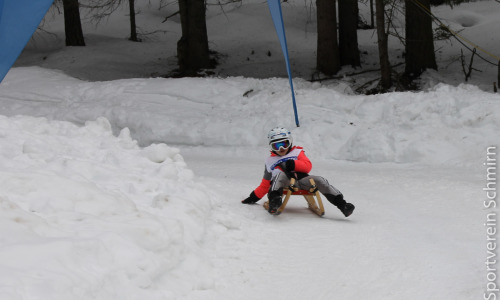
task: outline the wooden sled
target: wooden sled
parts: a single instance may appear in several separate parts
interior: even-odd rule
[[[325,212],[321,197],[313,179],[310,179],[311,187],[309,190],[302,190],[295,187],[295,178],[291,178],[289,187],[284,189],[283,193],[285,197],[281,206],[274,215],[278,215],[282,213],[286,206],[291,195],[299,195],[303,196],[308,204],[308,208],[319,216],[323,216]],[[269,208],[269,201],[264,202],[264,207],[267,211]]]

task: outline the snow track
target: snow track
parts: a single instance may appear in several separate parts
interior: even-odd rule
[[[316,40],[314,9],[302,0],[290,0],[283,6],[301,126],[294,129],[289,87],[286,72],[265,1],[250,0],[232,4],[223,14],[218,5],[208,6],[207,17],[211,49],[222,54],[216,78],[150,79],[176,67],[176,42],[182,34],[177,16],[163,22],[165,14],[158,11],[159,0],[139,2],[138,24],[145,33],[162,29],[138,44],[124,40],[128,33],[128,9],[117,10],[103,26],[83,22],[88,47],[64,47],[63,14],[48,14],[43,31],[34,37],[0,86],[0,299],[11,300],[141,300],[247,300],[262,299],[285,300],[323,299],[328,300],[452,300],[482,299],[487,285],[487,238],[485,222],[488,212],[498,214],[498,208],[484,209],[485,148],[499,145],[500,95],[489,93],[498,68],[481,60],[473,61],[476,71],[465,85],[459,61],[461,48],[456,42],[436,41],[439,72],[426,72],[420,81],[425,91],[366,96],[353,94],[351,84],[360,85],[375,78],[376,71],[335,81],[309,82],[300,78],[312,78]],[[240,203],[260,181],[267,152],[265,135],[276,125],[292,128],[296,144],[304,146],[313,164],[313,174],[324,176],[357,206],[355,213],[347,219],[325,200],[326,215],[320,218],[308,210],[302,198],[292,198],[285,212],[277,217],[269,215],[260,205],[244,205]],[[432,11],[467,38],[490,52],[500,48],[493,33],[500,23],[497,0],[470,2],[459,7],[437,6]],[[377,65],[374,30],[358,31],[365,71]],[[391,42],[391,62],[401,61],[402,46],[395,37]],[[362,15],[369,16],[367,7],[360,6]],[[352,73],[352,69],[344,68],[341,74]]]
[[[291,199],[284,213],[279,216],[271,216],[259,205],[242,205],[240,202],[260,180],[262,163],[255,165],[256,157],[250,152],[247,160],[229,159],[240,162],[225,170],[230,173],[221,174],[219,169],[222,158],[209,150],[200,156],[200,152],[184,149],[186,160],[203,183],[212,187],[224,204],[220,207],[232,225],[220,237],[214,257],[217,282],[216,295],[222,299],[471,299],[477,298],[482,268],[477,260],[484,255],[481,220],[484,216],[480,199],[479,178],[465,170],[412,167],[390,164],[384,165],[360,164],[330,161],[313,162],[313,173],[328,177],[356,206],[355,214],[345,219],[336,208],[326,201],[326,215],[320,218],[308,210],[304,201],[299,197]]]

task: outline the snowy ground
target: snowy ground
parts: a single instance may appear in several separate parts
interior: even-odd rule
[[[9,299],[327,299],[481,299],[488,285],[486,215],[498,211],[484,207],[486,179],[486,147],[498,147],[500,96],[481,90],[482,85],[433,85],[429,77],[429,90],[417,93],[395,93],[371,96],[354,95],[344,83],[319,84],[295,79],[301,128],[294,127],[287,79],[261,79],[238,77],[184,79],[138,78],[104,81],[81,81],[91,75],[107,77],[124,71],[102,63],[100,70],[84,48],[51,52],[45,62],[51,63],[51,54],[69,76],[48,65],[13,68],[0,85],[0,216],[0,299]],[[267,150],[265,135],[276,124],[292,128],[296,144],[304,146],[313,164],[313,173],[326,177],[357,207],[353,215],[347,219],[326,202],[326,214],[321,219],[306,209],[303,199],[292,199],[282,216],[272,217],[259,205],[243,205],[239,202],[260,182]],[[20,60],[35,59],[39,53],[32,48]],[[65,53],[81,66],[58,60]],[[138,75],[140,66],[130,66]],[[96,44],[91,53],[102,49]]]
[[[215,264],[217,277],[215,299],[254,299],[258,298],[287,299],[478,299],[484,282],[484,229],[482,225],[484,213],[478,206],[477,186],[480,186],[480,179],[466,171],[378,164],[353,164],[319,160],[314,171],[328,177],[358,206],[354,216],[344,219],[333,206],[326,205],[326,214],[321,220],[309,211],[301,199],[296,199],[278,219],[265,214],[260,206],[240,207],[239,203],[230,200],[227,209],[239,213],[238,226],[231,226],[218,244]],[[227,177],[212,175],[220,172],[219,161],[210,156],[195,156],[188,153],[186,158],[197,162],[195,172],[207,177],[204,182],[211,182],[222,195],[227,194],[226,184],[220,184],[220,179],[233,186],[249,189],[254,181],[249,174],[241,178],[241,170],[250,170],[252,174],[259,171],[257,167],[249,167],[248,163],[237,163]],[[237,198],[245,189],[237,188],[229,193],[230,199]],[[213,163],[197,163],[209,160]]]
[[[497,144],[499,97],[468,86],[456,88],[441,86],[431,92],[389,94],[369,97],[340,94],[334,88],[301,82],[299,89],[303,126],[295,129],[296,143],[305,146],[314,164],[313,173],[325,176],[357,206],[355,214],[346,220],[329,204],[322,219],[308,211],[303,200],[295,199],[280,217],[269,216],[260,205],[244,206],[240,202],[259,183],[267,150],[264,133],[278,122],[293,128],[293,117],[283,118],[271,107],[289,106],[287,81],[283,79],[137,79],[92,83],[80,81],[52,71],[36,68],[18,68],[12,70],[0,88],[0,104],[5,115],[37,115],[2,118],[2,213],[4,217],[1,263],[2,299],[32,299],[42,294],[47,299],[142,299],[253,299],[259,297],[278,299],[330,298],[355,299],[477,299],[485,287],[485,218],[484,199],[486,147]],[[244,98],[243,93],[252,87],[256,93]],[[64,119],[82,126],[72,124],[52,119]],[[131,133],[144,147],[132,140]]]

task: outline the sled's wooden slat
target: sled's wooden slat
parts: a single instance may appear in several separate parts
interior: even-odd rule
[[[281,214],[284,210],[286,206],[291,195],[299,195],[303,196],[308,204],[308,208],[319,216],[323,216],[325,212],[324,208],[319,191],[317,191],[315,183],[311,177],[310,181],[311,185],[311,190],[302,190],[294,187],[295,181],[295,177],[290,180],[290,188],[284,189],[283,193],[285,197],[282,204],[275,214],[276,215]],[[269,208],[269,201],[264,202],[264,207],[267,211]]]

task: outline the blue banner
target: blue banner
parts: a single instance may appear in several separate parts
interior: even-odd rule
[[[295,116],[295,120],[297,127],[300,127],[299,123],[294,91],[292,78],[290,65],[288,53],[286,37],[285,32],[282,15],[280,0],[267,0],[268,4],[274,24],[281,46],[282,50],[285,60],[292,96],[293,107]]]
[[[0,0],[0,21],[1,23],[2,13],[2,12],[4,4],[4,0]]]
[[[18,57],[52,4],[53,0],[0,0],[0,82],[1,82]]]

